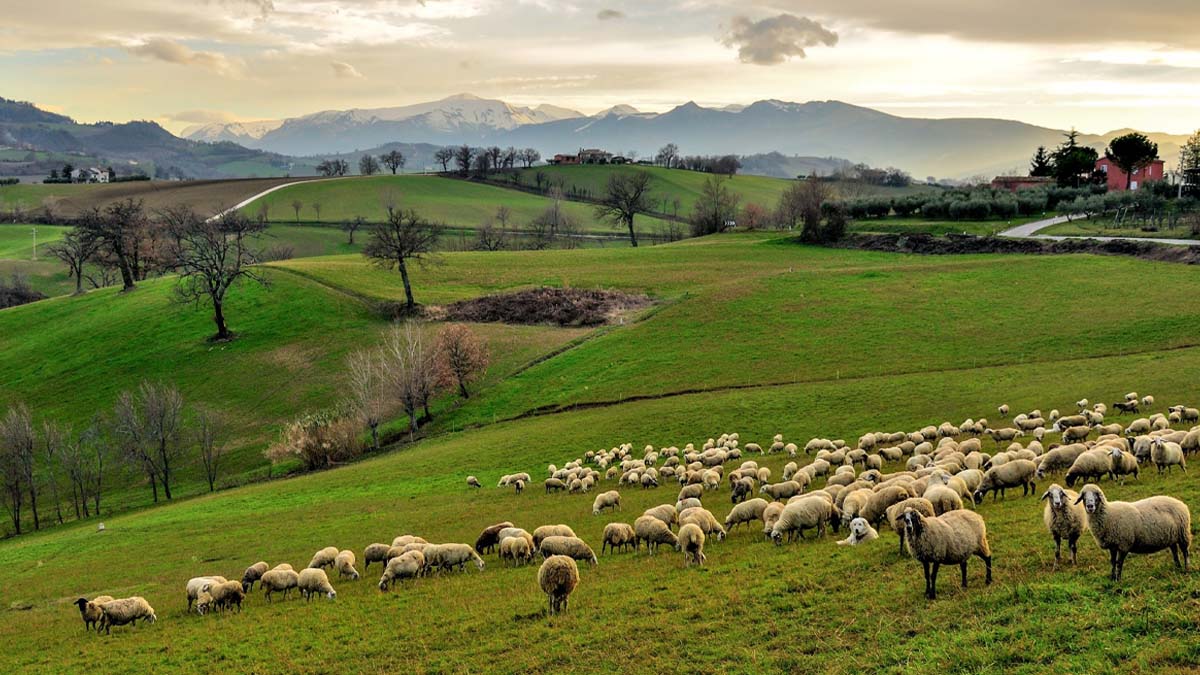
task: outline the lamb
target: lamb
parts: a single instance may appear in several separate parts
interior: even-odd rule
[[[157,618],[154,610],[145,599],[139,596],[110,600],[99,605],[101,614],[97,627],[97,633],[103,629],[106,635],[111,633],[111,627],[135,623],[139,619],[146,623],[154,623]]]
[[[273,592],[282,592],[286,600],[292,588],[298,587],[298,575],[294,570],[286,569],[281,569],[277,567],[265,573],[260,580],[260,585],[265,592],[265,596],[268,602],[272,601],[271,596]]]
[[[1097,450],[1090,450],[1080,454],[1066,474],[1065,479],[1068,487],[1072,487],[1080,478],[1098,480],[1105,475],[1111,473],[1112,465],[1109,453],[1102,449]]]
[[[466,477],[466,483],[468,487],[479,488],[483,487],[479,481],[476,476],[471,475]]]
[[[976,503],[980,503],[989,491],[993,493],[994,502],[997,494],[1004,496],[1006,489],[1021,486],[1023,490],[1023,495],[1032,493],[1036,490],[1035,478],[1036,466],[1033,461],[1022,459],[1017,459],[1002,465],[994,467],[986,472],[982,481],[974,496]]]
[[[878,533],[866,519],[860,517],[852,520],[849,526],[850,534],[846,539],[835,542],[839,545],[847,545],[854,546],[869,541],[878,539]]]
[[[354,566],[356,559],[355,554],[350,550],[344,550],[339,552],[336,558],[334,567],[338,572],[339,578],[348,577],[352,580],[358,580],[361,576]]]
[[[899,552],[902,556],[905,552],[905,531],[903,526],[902,517],[907,510],[914,510],[928,517],[933,517],[937,514],[932,503],[923,497],[917,497],[895,504],[887,509],[887,519],[890,527],[898,534],[899,542]]]
[[[1130,553],[1149,554],[1169,548],[1177,566],[1188,572],[1190,544],[1192,540],[1190,511],[1184,502],[1168,496],[1155,496],[1134,502],[1107,501],[1103,492],[1097,485],[1089,483],[1082,488],[1076,503],[1082,502],[1087,516],[1087,523],[1098,545],[1110,553],[1111,580],[1120,581],[1126,556]],[[1183,562],[1180,566],[1179,554],[1182,550]]]
[[[1186,473],[1186,461],[1180,444],[1166,441],[1162,437],[1154,439],[1150,454],[1151,460],[1161,475],[1165,466],[1169,474],[1170,467],[1178,465]]]
[[[227,581],[225,582],[215,583],[205,589],[209,594],[209,600],[211,604],[216,606],[220,611],[236,605],[240,613],[245,594],[239,581]]]
[[[83,621],[85,625],[85,631],[90,630],[95,627],[103,615],[101,605],[114,599],[112,596],[102,595],[90,600],[84,597],[78,598],[74,603],[79,609]]]
[[[516,494],[521,494],[525,488],[526,484],[524,480],[518,479],[512,482]],[[586,487],[582,490],[586,492]]]
[[[515,565],[522,565],[532,560],[533,552],[531,540],[521,537],[506,537],[500,542],[499,551],[499,558],[503,561],[510,561]]]
[[[388,562],[383,574],[380,579],[379,584],[380,591],[387,591],[391,585],[405,579],[419,577],[425,566],[424,555],[418,551],[410,551]]]
[[[260,561],[248,567],[243,574],[242,583],[243,592],[247,593],[251,591],[255,582],[258,581],[261,577],[269,568],[268,564],[264,561]]]
[[[777,501],[785,500],[801,493],[803,489],[797,481],[792,480],[770,485],[764,484],[759,491],[760,494],[767,494]]]
[[[332,567],[340,550],[335,547],[330,546],[322,549],[315,553],[307,568],[317,568]]]
[[[198,598],[201,591],[205,591],[212,585],[227,582],[225,577],[215,576],[208,576],[196,577],[189,580],[186,585],[186,594],[188,603],[188,607],[187,611],[191,611],[194,603]]]
[[[576,537],[575,532],[568,526],[564,524],[548,525],[539,527],[535,529],[532,535],[532,542],[535,549],[540,549],[541,544],[544,539],[551,536],[555,536]]]
[[[740,503],[733,507],[727,516],[724,522],[726,530],[731,530],[739,524],[752,522],[762,520],[763,512],[767,507],[768,503],[765,499],[759,498],[754,498]]]
[[[803,530],[816,528],[818,537],[825,535],[825,524],[830,523],[836,533],[842,514],[836,506],[828,500],[817,496],[813,496],[789,503],[783,510],[773,527],[770,534],[771,539],[778,545],[782,543],[784,534],[788,536],[789,541],[795,536],[803,540]]]
[[[650,515],[643,515],[635,521],[634,528],[637,539],[635,546],[639,546],[642,542],[646,543],[648,551],[652,554],[660,544],[666,544],[673,547],[677,545],[677,537],[662,520]]]
[[[694,523],[682,524],[679,530],[677,546],[685,555],[685,566],[697,565],[702,566],[706,559],[704,552],[705,535],[699,526]]]
[[[429,570],[449,570],[457,566],[462,572],[468,562],[474,562],[480,572],[486,568],[483,560],[470,545],[458,543],[444,544],[427,546],[423,552],[426,560],[426,565]]]
[[[389,561],[388,556],[388,552],[391,547],[387,544],[379,543],[372,543],[365,548],[363,553],[364,561],[364,568],[367,570],[372,562],[379,562],[386,565]]]
[[[1110,477],[1114,479],[1119,476],[1121,477],[1123,486],[1125,476],[1132,474],[1135,478],[1139,478],[1139,465],[1137,459],[1130,453],[1125,451],[1118,447],[1112,447],[1110,451],[1110,460],[1111,464]]]
[[[632,526],[626,523],[614,522],[606,525],[603,532],[602,553],[607,550],[615,552],[618,548],[623,552],[626,546],[637,546],[637,536]]]
[[[606,508],[613,510],[620,510],[620,495],[618,491],[613,490],[597,495],[593,503],[592,509],[593,515],[598,515]]]
[[[914,557],[923,564],[926,587],[925,595],[928,600],[936,600],[936,582],[939,569],[942,564],[959,564],[961,571],[962,588],[967,588],[967,562],[971,556],[979,556],[986,564],[986,584],[992,584],[992,556],[983,518],[972,511],[961,510],[951,511],[937,517],[927,517],[914,510],[908,510],[902,515],[909,549]]]
[[[538,582],[541,589],[547,595],[549,604],[549,613],[552,615],[567,611],[569,597],[579,583],[579,574],[576,562],[571,557],[556,555],[547,558],[539,569]]]
[[[513,523],[506,521],[486,527],[477,538],[474,548],[476,552],[482,555],[483,554],[494,551],[500,539],[499,535],[501,531],[513,527]]]
[[[553,555],[564,555],[579,561],[587,562],[593,566],[598,565],[598,560],[593,550],[583,540],[573,536],[551,536],[543,539],[538,550],[545,559]]]
[[[300,572],[297,585],[302,596],[309,601],[317,594],[324,594],[328,600],[336,599],[336,592],[331,585],[324,570],[320,568],[308,568]]]
[[[1043,519],[1046,527],[1055,540],[1055,566],[1061,562],[1061,546],[1063,539],[1067,540],[1071,555],[1071,565],[1076,564],[1077,542],[1087,524],[1084,508],[1077,503],[1078,493],[1064,489],[1057,484],[1052,484],[1040,499],[1048,500],[1043,512]]]

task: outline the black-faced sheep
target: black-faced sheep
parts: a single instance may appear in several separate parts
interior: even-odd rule
[[[1086,515],[1083,507],[1076,502],[1078,494],[1073,491],[1066,490],[1057,484],[1052,484],[1040,499],[1047,501],[1043,514],[1044,525],[1055,540],[1055,565],[1061,563],[1061,546],[1064,539],[1068,542],[1072,564],[1076,564],[1077,542],[1086,526]]]
[[[83,621],[85,625],[85,631],[90,630],[95,627],[103,616],[101,605],[114,599],[112,596],[102,595],[90,600],[84,597],[78,598],[73,604],[78,607]]]
[[[579,574],[576,562],[571,557],[555,555],[546,559],[539,570],[538,577],[539,586],[548,598],[550,615],[567,611],[569,597],[579,583]]]
[[[967,588],[967,562],[971,556],[979,556],[986,564],[986,584],[992,584],[992,556],[983,518],[974,512],[962,510],[953,511],[931,518],[909,509],[903,515],[908,547],[914,558],[921,562],[923,566],[926,586],[925,595],[930,600],[936,599],[936,582],[939,569],[942,564],[956,564],[960,566],[962,587]]]
[[[910,509],[918,512],[928,517],[933,517],[937,515],[934,507],[930,501],[922,497],[915,497],[893,505],[886,510],[887,518],[890,528],[897,533],[899,540],[899,552],[902,556],[905,552],[905,531],[902,519],[903,513]]]
[[[1109,577],[1114,581],[1120,581],[1125,559],[1129,553],[1148,554],[1167,549],[1171,550],[1176,566],[1187,572],[1189,563],[1189,550],[1192,539],[1190,511],[1182,501],[1168,496],[1155,496],[1134,502],[1107,501],[1103,492],[1098,486],[1089,483],[1082,488],[1076,503],[1082,502],[1087,516],[1088,526],[1099,546],[1110,553],[1111,572]],[[1181,566],[1179,555],[1181,551],[1183,558]]]
[[[685,557],[685,566],[693,565],[702,566],[706,559],[704,552],[705,535],[701,528],[695,523],[687,523],[680,525],[677,546],[683,553]]]

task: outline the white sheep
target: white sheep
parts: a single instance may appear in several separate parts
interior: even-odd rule
[[[154,623],[157,618],[154,610],[145,599],[139,596],[111,600],[100,605],[101,614],[96,631],[104,630],[105,634],[111,634],[111,627],[135,623],[139,619],[146,623]]]
[[[539,586],[548,598],[550,615],[567,611],[569,597],[579,583],[579,574],[576,562],[571,557],[555,555],[547,558],[539,569],[538,578]]]
[[[316,594],[322,594],[331,600],[335,599],[337,594],[330,583],[324,569],[311,567],[303,570],[298,574],[297,586],[301,594],[306,600],[311,600]]]
[[[1169,548],[1177,566],[1187,573],[1189,564],[1189,550],[1192,539],[1190,511],[1182,501],[1168,496],[1155,496],[1134,502],[1107,501],[1103,492],[1097,485],[1089,483],[1082,488],[1076,503],[1082,502],[1086,511],[1088,526],[1099,546],[1110,553],[1111,572],[1110,580],[1120,581],[1126,556],[1130,553],[1149,554]],[[1179,557],[1180,551],[1183,557],[1182,566]]]
[[[992,556],[983,518],[974,512],[962,510],[951,511],[936,517],[927,517],[914,510],[908,510],[903,515],[908,547],[914,558],[923,564],[926,587],[925,594],[928,600],[936,599],[936,582],[939,569],[942,564],[956,564],[960,566],[962,587],[967,588],[967,562],[971,556],[979,556],[986,564],[986,584],[992,584]]]
[[[1151,460],[1161,475],[1165,467],[1169,473],[1171,467],[1178,466],[1186,473],[1186,461],[1180,444],[1167,441],[1160,437],[1154,439],[1150,454]]]
[[[1085,512],[1082,506],[1077,503],[1078,494],[1071,490],[1067,490],[1056,484],[1052,484],[1043,495],[1041,499],[1047,501],[1043,514],[1044,525],[1055,540],[1055,566],[1061,562],[1061,546],[1064,539],[1068,542],[1072,565],[1076,564],[1077,550],[1077,542],[1087,525]]]
[[[329,546],[317,551],[308,565],[308,568],[317,568],[332,567],[335,563],[339,550],[337,547]]]
[[[419,551],[410,551],[389,561],[380,579],[379,585],[380,591],[386,591],[393,584],[405,579],[419,577],[423,571],[425,566],[424,555]]]
[[[593,515],[599,515],[605,509],[616,510],[620,509],[620,493],[614,489],[597,495],[593,503],[592,509]]]
[[[339,552],[335,560],[334,568],[338,571],[339,577],[350,577],[351,580],[358,580],[360,576],[359,572],[354,567],[356,560],[354,552],[349,550],[344,550]]]
[[[680,526],[677,541],[677,548],[684,553],[686,566],[696,565],[702,566],[706,559],[704,552],[705,534],[696,523],[687,523]]]

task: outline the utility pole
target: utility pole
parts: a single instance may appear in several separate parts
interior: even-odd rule
[[[32,256],[32,260],[35,261],[37,260],[37,230],[35,225],[32,229],[33,239]]]

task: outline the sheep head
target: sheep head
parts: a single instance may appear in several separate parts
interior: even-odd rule
[[[1093,514],[1102,509],[1106,501],[1104,493],[1099,487],[1094,484],[1089,483],[1083,487],[1078,498],[1075,501],[1076,504],[1083,503],[1085,510],[1088,514]]]
[[[1052,507],[1056,509],[1062,509],[1066,504],[1066,495],[1064,490],[1058,484],[1053,484],[1041,497],[1042,500],[1049,499]]]

